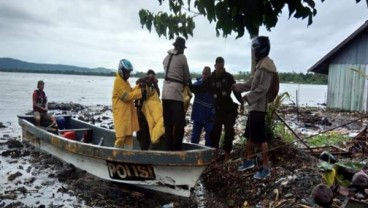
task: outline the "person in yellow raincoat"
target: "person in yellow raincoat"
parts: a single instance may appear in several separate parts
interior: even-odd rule
[[[130,72],[133,71],[133,67],[130,61],[123,59],[119,63],[118,71],[115,79],[112,97],[112,108],[116,140],[115,139],[114,147],[119,148],[132,148],[133,144],[133,140],[132,136],[134,132],[139,130],[139,125],[137,116],[136,111],[134,105],[134,100],[141,99],[142,97],[142,91],[139,85],[136,85],[133,89],[128,81],[130,76]]]
[[[160,93],[160,90],[158,86],[158,80],[156,79],[154,70],[149,69],[146,76],[141,78],[136,81],[136,84],[140,84],[140,86],[146,86],[142,88],[143,93],[145,90],[147,97],[137,100],[135,100],[135,104],[137,112],[140,129],[137,133],[137,139],[140,145],[141,150],[156,149],[160,147],[156,144],[160,142],[160,138],[164,133],[163,119],[162,110],[162,105],[159,97]]]

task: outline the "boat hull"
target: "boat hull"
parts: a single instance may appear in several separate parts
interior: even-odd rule
[[[71,118],[70,122],[76,127],[83,128],[91,128],[96,136],[94,139],[95,143],[85,143],[78,140],[72,140],[65,138],[60,135],[35,126],[29,119],[19,116],[19,123],[22,128],[22,138],[38,148],[68,163],[72,164],[76,167],[100,178],[106,180],[134,185],[144,188],[185,197],[189,197],[200,176],[205,169],[212,161],[214,157],[214,149],[194,144],[183,144],[185,151],[145,151],[134,149],[130,150],[114,148],[111,141],[115,139],[110,137],[115,133],[110,130],[100,128],[84,122],[75,120]],[[98,138],[103,132],[106,137],[104,140],[106,144],[102,145],[97,144]]]

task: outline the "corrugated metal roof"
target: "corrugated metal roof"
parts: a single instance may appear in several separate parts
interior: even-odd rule
[[[368,30],[368,20],[360,27],[348,37],[338,45],[326,55],[310,68],[309,67],[308,72],[314,72],[322,74],[328,74],[329,65],[334,58],[343,50],[345,46],[358,37],[363,31]]]

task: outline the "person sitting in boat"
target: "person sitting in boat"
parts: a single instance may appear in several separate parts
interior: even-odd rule
[[[32,98],[33,102],[33,108],[35,123],[37,126],[41,126],[41,121],[44,121],[51,122],[51,126],[50,124],[49,127],[58,128],[55,117],[49,114],[48,111],[48,106],[46,93],[44,91],[44,85],[45,85],[44,81],[40,80],[39,80],[37,84],[37,88],[38,89],[34,90]]]
[[[132,149],[133,145],[133,132],[139,131],[139,125],[137,116],[134,105],[134,100],[142,99],[142,92],[141,87],[137,84],[133,89],[128,81],[130,74],[133,70],[133,66],[131,62],[125,59],[121,59],[119,63],[118,70],[114,83],[112,98],[112,109],[116,140],[115,139],[114,147],[119,148],[125,148]]]
[[[139,79],[136,83],[141,85],[143,88],[141,89],[147,92],[143,93],[146,97],[136,101],[137,111],[140,127],[140,131],[137,132],[137,138],[140,143],[142,149],[149,149],[160,150],[164,148],[162,143],[165,130],[163,122],[163,113],[162,104],[159,96],[160,92],[157,84],[157,80],[155,77],[155,72],[151,69],[147,71],[147,76]]]

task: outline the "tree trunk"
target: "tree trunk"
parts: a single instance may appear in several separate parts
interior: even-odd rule
[[[251,75],[254,75],[255,71],[256,60],[254,51],[252,50],[252,46],[251,48]],[[259,35],[257,34],[255,35],[251,35],[251,40],[252,42],[253,38],[257,37]]]

